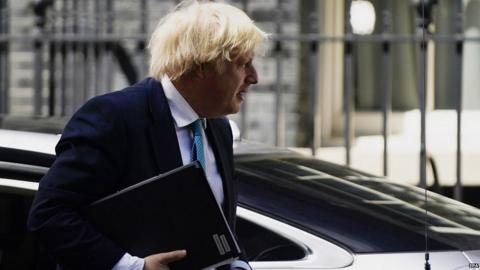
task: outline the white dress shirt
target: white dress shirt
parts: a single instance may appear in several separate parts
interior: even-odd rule
[[[178,91],[168,77],[163,77],[161,83],[163,88],[173,117],[178,141],[182,158],[182,161],[184,165],[191,163],[191,159],[193,138],[193,134],[189,126],[192,123],[199,118],[198,114],[194,111],[188,103]],[[204,130],[202,130],[205,160],[206,164],[206,175],[215,196],[220,205],[222,205],[224,201],[223,183],[217,167],[215,157],[211,146],[208,141]],[[206,120],[204,125],[206,128]]]
[[[161,81],[162,86],[169,105],[174,122],[177,137],[182,159],[183,165],[191,163],[191,159],[193,138],[193,134],[189,126],[192,123],[199,118],[198,114],[194,111],[188,103],[178,91],[168,77],[163,77]],[[207,179],[219,204],[222,205],[224,201],[223,183],[217,167],[215,157],[212,149],[206,137],[204,130],[202,130],[203,136],[204,153],[206,166],[206,173]],[[142,270],[144,265],[144,259],[125,253],[123,256],[111,270]],[[204,128],[206,125],[206,121],[204,121]]]

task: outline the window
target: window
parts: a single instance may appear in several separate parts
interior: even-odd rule
[[[301,247],[288,239],[285,238],[258,225],[239,217],[237,219],[237,234],[240,244],[244,249],[245,255],[249,261],[285,261],[300,260],[306,257],[306,251]]]

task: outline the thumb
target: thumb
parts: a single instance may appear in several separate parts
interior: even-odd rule
[[[177,251],[167,252],[162,254],[162,261],[167,264],[172,262],[177,261],[185,257],[186,255],[186,250],[175,250]]]

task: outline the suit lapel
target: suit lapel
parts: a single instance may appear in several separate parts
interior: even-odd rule
[[[161,173],[177,168],[183,165],[175,129],[168,103],[160,83],[153,79],[149,79],[147,88],[149,108],[150,113],[152,117],[152,124],[150,127],[150,135],[154,154],[158,168]]]
[[[233,191],[231,169],[229,165],[229,157],[227,157],[227,153],[221,148],[226,144],[221,142],[222,135],[214,119],[208,119],[207,122],[207,127],[206,131],[207,137],[212,148],[214,152],[217,167],[223,181],[223,187],[225,196],[224,200],[225,204],[224,208],[225,216],[231,221],[232,205]]]

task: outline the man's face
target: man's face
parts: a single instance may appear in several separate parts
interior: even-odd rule
[[[250,85],[258,82],[257,74],[253,64],[254,52],[241,56],[231,62],[225,61],[223,71],[219,74],[216,72],[212,72],[208,75],[207,80],[209,87],[205,93],[205,101],[208,108],[208,113],[207,117],[213,117],[222,116],[238,112]]]

